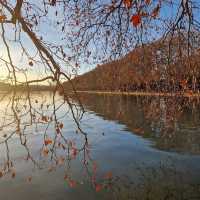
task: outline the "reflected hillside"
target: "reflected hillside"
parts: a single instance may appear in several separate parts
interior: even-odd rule
[[[173,151],[185,153],[200,154],[200,133],[199,135],[200,126],[199,101],[198,99],[179,98],[151,97],[118,96],[87,94],[81,94],[80,97],[82,102],[87,109],[93,111],[107,120],[113,120],[126,125],[127,130],[148,139],[153,140],[155,147],[162,150]]]

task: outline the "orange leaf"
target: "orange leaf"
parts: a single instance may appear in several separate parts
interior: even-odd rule
[[[131,21],[133,25],[133,26],[137,27],[141,22],[141,16],[138,14],[136,14],[131,17]]]
[[[46,139],[44,142],[45,146],[48,146],[46,145],[52,144],[52,140],[50,139]]]
[[[64,126],[63,123],[62,124],[61,122],[59,126],[61,130]]]
[[[5,15],[1,15],[0,18],[0,22],[2,22],[6,20],[6,16]]]
[[[180,81],[180,85],[185,88],[187,84],[187,80],[184,79]]]
[[[188,90],[188,96],[192,96],[193,95],[193,91],[192,90]]]
[[[14,170],[11,175],[12,178],[15,178],[16,174]]]
[[[132,0],[123,0],[124,5],[129,9],[130,9],[132,4]]]
[[[49,151],[49,150],[45,148],[44,150],[43,148],[43,155],[46,156],[48,155]]]

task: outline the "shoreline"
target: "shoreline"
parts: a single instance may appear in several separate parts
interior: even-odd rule
[[[75,92],[80,93],[94,94],[103,95],[117,95],[134,96],[151,96],[168,97],[181,97],[194,98],[198,98],[200,97],[200,93],[184,92],[176,92],[178,93],[170,92],[172,93],[168,92],[164,93],[165,92],[128,92],[112,91],[78,91],[78,90]]]

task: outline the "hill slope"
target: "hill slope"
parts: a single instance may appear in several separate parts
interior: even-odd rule
[[[183,40],[180,45],[180,40],[175,40],[170,43],[170,52],[169,49],[169,42],[165,41],[166,42],[157,41],[153,43],[138,47],[122,58],[103,65],[99,65],[92,71],[76,77],[72,81],[77,90],[92,90],[115,91],[134,91],[138,90],[147,91],[175,91],[187,88],[195,90],[199,89],[200,60],[198,51],[194,54],[188,57],[186,45]],[[67,90],[71,89],[70,83],[66,82],[63,84]]]

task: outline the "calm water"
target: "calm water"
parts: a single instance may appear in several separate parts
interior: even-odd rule
[[[195,99],[151,98],[122,96],[82,95],[81,101],[86,110],[81,121],[80,126],[87,134],[88,143],[86,143],[85,138],[77,128],[68,106],[62,105],[62,98],[57,96],[57,119],[61,125],[60,133],[55,133],[55,125],[54,120],[44,119],[40,116],[51,116],[53,111],[52,94],[48,93],[33,93],[31,99],[35,121],[32,125],[28,124],[30,117],[24,114],[28,108],[26,107],[27,99],[21,99],[22,103],[17,104],[21,113],[21,123],[27,125],[20,141],[20,134],[15,134],[7,140],[7,145],[4,141],[16,126],[15,122],[1,129],[0,160],[2,171],[6,168],[9,153],[10,170],[0,178],[0,199],[4,200],[19,199],[59,200],[64,199],[148,199],[200,199],[200,125],[199,102]],[[10,98],[9,95],[1,101],[1,125],[12,121],[11,111],[5,112]],[[73,111],[77,117],[80,113],[79,106]],[[26,138],[26,145],[20,144],[24,138]],[[50,141],[48,145],[43,145],[46,140]],[[75,105],[78,101],[70,99]]]

